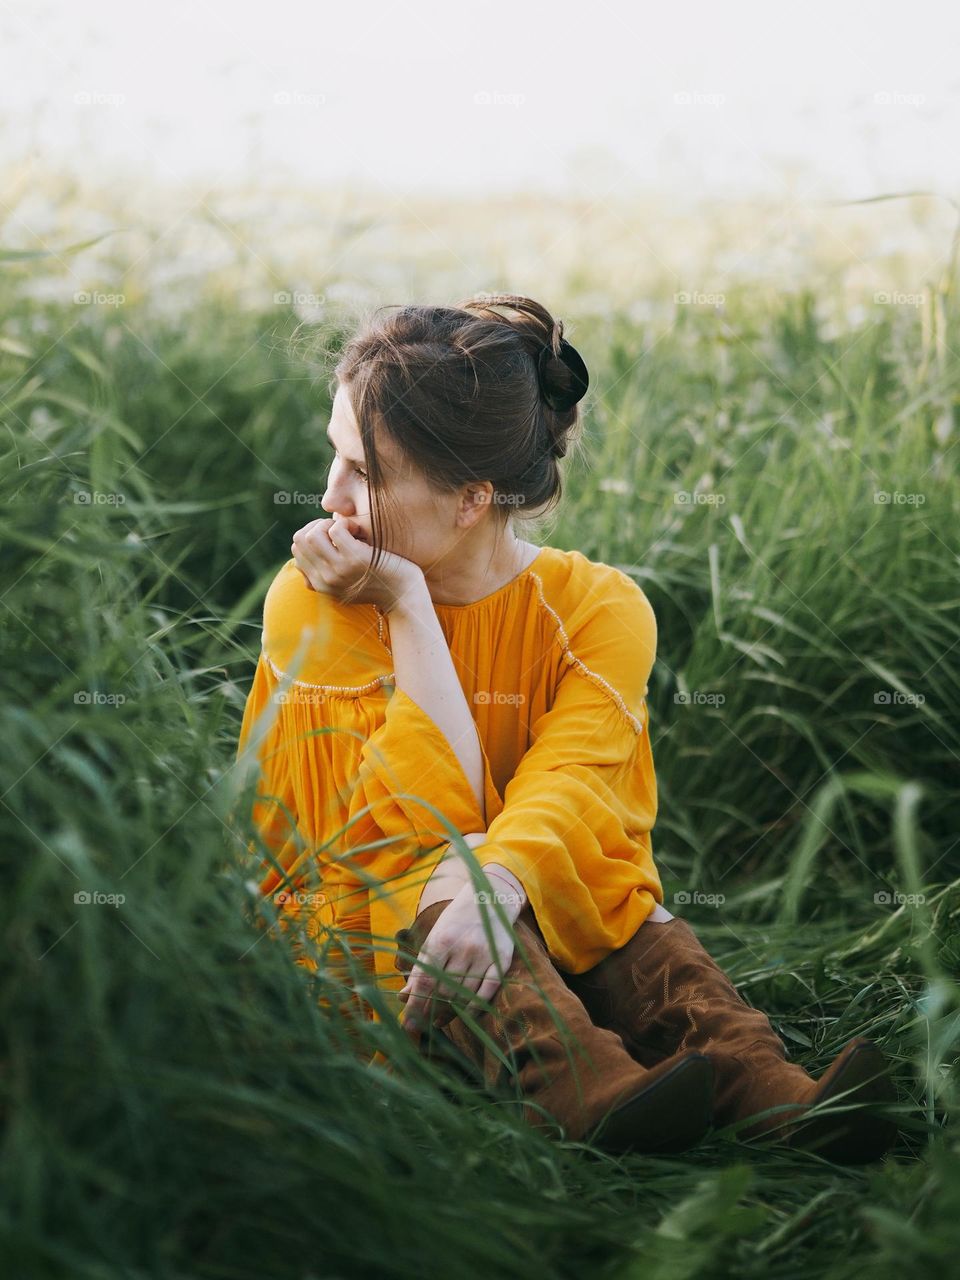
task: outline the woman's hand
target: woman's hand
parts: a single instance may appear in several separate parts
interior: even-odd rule
[[[332,595],[344,602],[377,604],[386,612],[393,610],[403,597],[414,590],[423,580],[423,571],[416,563],[394,553],[386,552],[368,584],[359,594],[347,594],[372,564],[373,549],[357,535],[363,531],[358,522],[335,516],[331,519],[311,521],[293,534],[291,553],[309,588]]]
[[[471,882],[470,870],[461,853],[455,847],[453,842],[449,842],[423,890],[417,908],[417,915],[434,903],[443,899],[452,899],[462,886]],[[472,851],[487,841],[487,832],[462,834],[461,838]]]
[[[474,1001],[454,985],[425,972],[420,966],[425,963],[442,969],[480,1000],[491,1001],[502,984],[502,977],[512,962],[515,945],[514,935],[494,911],[490,892],[478,893],[471,882],[463,886],[439,917],[425,941],[400,996],[406,1003],[403,1028],[416,1038],[426,1025],[426,1009],[431,1000],[449,1003],[452,999],[463,1008]],[[506,882],[490,876],[490,883],[511,924],[524,906],[521,896],[511,891]],[[481,913],[486,913],[493,938],[493,952],[488,942]]]

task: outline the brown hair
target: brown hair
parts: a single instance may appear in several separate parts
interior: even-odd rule
[[[578,404],[559,411],[550,407],[543,397],[577,397],[576,377],[559,356],[564,324],[533,299],[511,294],[479,294],[454,306],[406,305],[378,308],[346,344],[334,369],[335,380],[348,387],[364,450],[371,502],[372,568],[383,558],[383,473],[376,447],[377,428],[398,446],[402,456],[420,470],[438,491],[453,492],[467,482],[488,479],[493,485],[492,505],[499,541],[513,512],[530,521],[554,509],[563,493],[558,461],[580,440]],[[516,317],[502,316],[496,307],[507,307]],[[354,589],[359,593],[367,579],[366,574]]]

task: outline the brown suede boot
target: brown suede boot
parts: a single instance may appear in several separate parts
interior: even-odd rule
[[[597,1028],[552,963],[532,911],[526,906],[512,926],[519,944],[488,1012],[478,1005],[463,1007],[463,1012],[498,1046],[497,1055],[457,1013],[455,995],[448,1000],[436,995],[426,1013],[434,1025],[429,1037],[444,1036],[472,1067],[475,1080],[493,1091],[513,1082],[525,1101],[524,1119],[534,1127],[549,1128],[558,1121],[569,1140],[590,1142],[608,1152],[682,1152],[695,1145],[709,1128],[713,1070],[706,1056],[692,1050],[670,1057],[648,1071],[630,1056],[617,1033]],[[410,928],[398,931],[395,967],[407,976],[449,898],[425,907]],[[562,1031],[543,997],[550,1001],[566,1029]],[[520,954],[521,945],[529,958],[529,967]]]
[[[886,1071],[888,1063],[877,1045],[862,1036],[849,1040],[820,1079],[814,1079],[800,1065],[787,1061],[785,1046],[762,1011],[748,1006],[684,920],[677,917],[665,922],[645,921],[631,940],[588,972],[562,976],[598,1025],[618,1032],[630,1054],[648,1067],[689,1048],[708,1055],[714,1065],[714,1123],[719,1127],[737,1123],[775,1106],[781,1108],[736,1131],[737,1138],[776,1139],[791,1147],[811,1150],[837,1163],[858,1164],[880,1158],[894,1143],[898,1128],[892,1120],[861,1109],[864,1104],[897,1102],[896,1090]],[[842,1110],[803,1121],[810,1106],[829,1100]]]

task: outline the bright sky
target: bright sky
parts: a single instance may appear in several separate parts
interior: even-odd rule
[[[67,169],[116,168],[165,180],[276,176],[329,186],[346,177],[403,190],[500,191],[534,187],[566,193],[577,189],[672,190],[686,200],[792,189],[850,198],[918,187],[957,197],[960,113],[960,6],[941,0],[821,0],[791,5],[749,0],[689,0],[675,4],[510,0],[468,6],[437,0],[368,0],[356,6],[311,0],[170,0],[158,7],[129,0],[0,0],[0,164],[26,156]]]

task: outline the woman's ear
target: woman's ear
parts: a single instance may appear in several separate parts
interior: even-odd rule
[[[481,518],[485,507],[489,506],[493,496],[493,486],[489,481],[466,484],[462,492],[458,514],[458,523],[464,527],[469,528]]]

